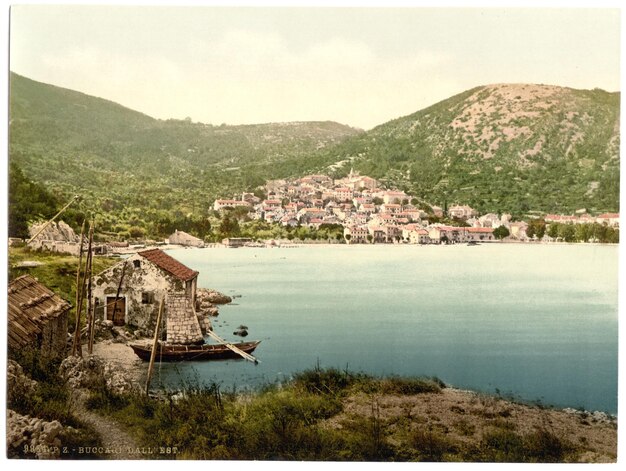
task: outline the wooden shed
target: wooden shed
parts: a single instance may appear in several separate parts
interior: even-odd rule
[[[52,358],[62,356],[65,352],[67,340],[68,313],[72,306],[30,275],[23,275],[10,282],[8,286],[8,347],[10,351],[17,351],[23,348],[32,347],[39,349],[42,355]]]

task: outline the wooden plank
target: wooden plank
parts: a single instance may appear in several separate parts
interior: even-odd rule
[[[84,284],[80,276],[82,265],[83,243],[83,239],[85,227],[85,220],[83,220],[80,237],[79,260],[76,278],[76,301],[75,314],[76,320],[73,345],[72,350],[72,356],[77,354],[82,357],[82,350],[80,340],[80,320],[82,308],[82,297]]]
[[[243,358],[256,364],[261,362],[253,356],[243,351],[237,347],[229,343],[220,337],[212,331],[208,331],[207,334],[212,338],[225,346],[234,352],[238,354],[243,357]]]

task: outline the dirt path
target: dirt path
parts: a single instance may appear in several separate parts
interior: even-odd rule
[[[88,392],[84,391],[77,391],[76,405],[75,414],[79,419],[93,427],[101,439],[102,447],[95,450],[91,449],[85,449],[85,454],[92,455],[107,459],[140,459],[144,458],[141,448],[130,435],[123,430],[117,423],[112,420],[87,410],[85,404]]]

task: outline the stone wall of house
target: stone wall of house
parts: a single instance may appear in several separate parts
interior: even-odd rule
[[[127,265],[120,294],[125,300],[126,306],[125,323],[143,329],[153,329],[156,321],[160,300],[165,298],[168,290],[182,290],[186,288],[184,283],[172,276],[166,275],[157,267],[138,254],[134,254],[126,260]],[[94,279],[94,296],[98,301],[98,306],[96,310],[96,317],[102,320],[106,320],[106,312],[105,308],[107,296],[115,297],[122,272],[122,262],[97,275]]]
[[[28,245],[33,250],[39,250],[52,252],[54,253],[67,254],[75,256],[79,256],[80,248],[80,244],[76,242],[72,242],[49,240],[42,240],[37,238]]]
[[[166,326],[168,343],[179,344],[191,344],[201,342],[203,339],[202,332],[194,309],[190,301],[185,292],[169,292],[167,298],[167,321]]]
[[[42,328],[41,343],[41,354],[51,358],[63,357],[67,346],[68,336],[68,312],[66,311],[60,315],[55,319],[51,319],[45,323]]]

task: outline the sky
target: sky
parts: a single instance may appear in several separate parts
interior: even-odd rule
[[[559,8],[370,8],[176,7],[170,6],[14,5],[10,14],[10,70],[30,78],[105,98],[160,119],[189,117],[194,121],[215,124],[243,124],[288,121],[331,120],[366,129],[416,111],[475,86],[504,82],[539,83],[616,91],[620,89],[619,62],[619,9]]]

